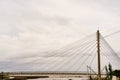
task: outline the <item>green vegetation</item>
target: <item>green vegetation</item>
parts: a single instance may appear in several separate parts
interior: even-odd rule
[[[113,75],[119,78],[120,78],[120,70],[114,70],[113,73]]]
[[[108,65],[108,69],[106,65],[105,67],[106,71],[106,80],[112,80],[112,76],[117,76],[115,77],[119,78],[119,80],[120,80],[120,70],[114,70],[113,72],[112,67],[112,65],[110,64]]]
[[[113,73],[112,66],[109,62],[108,69],[106,65],[105,67],[106,71],[106,80],[112,80]]]

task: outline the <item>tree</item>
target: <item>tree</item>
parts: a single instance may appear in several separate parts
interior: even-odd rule
[[[107,66],[105,66],[106,72],[106,79],[108,80],[109,78],[109,74]]]
[[[108,68],[109,66],[109,76],[111,80],[112,80],[113,71],[112,70],[112,66],[109,62]]]
[[[114,74],[115,76],[120,78],[120,70],[114,70],[113,72],[113,76]]]
[[[108,69],[106,65],[105,67],[106,71],[106,79],[108,80],[112,80],[113,73],[112,68],[112,66],[109,62]]]

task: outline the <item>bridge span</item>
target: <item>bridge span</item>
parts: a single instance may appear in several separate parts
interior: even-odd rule
[[[89,74],[85,72],[6,72],[0,75],[4,75],[2,76],[12,78],[19,79],[28,79],[41,78],[89,78],[90,74],[93,78],[97,78],[97,75],[95,74],[91,74],[93,73]],[[106,74],[102,74],[103,78],[105,75]]]

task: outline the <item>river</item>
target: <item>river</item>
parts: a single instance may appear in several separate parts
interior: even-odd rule
[[[39,78],[37,79],[26,79],[29,80],[90,80],[87,78]]]

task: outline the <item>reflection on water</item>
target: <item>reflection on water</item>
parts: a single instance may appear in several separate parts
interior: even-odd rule
[[[29,80],[90,80],[87,78],[39,78],[37,79],[26,79]]]

